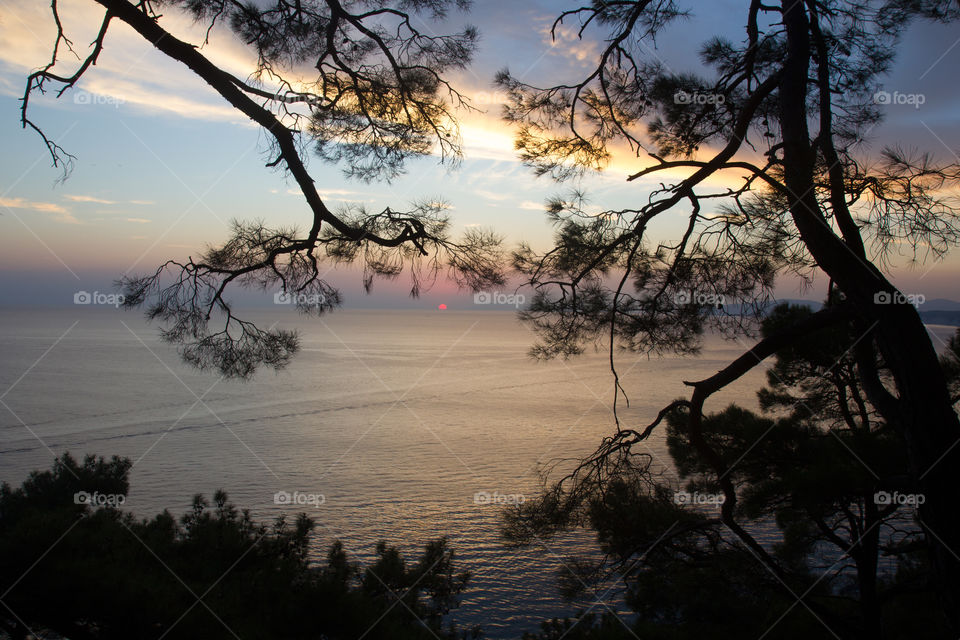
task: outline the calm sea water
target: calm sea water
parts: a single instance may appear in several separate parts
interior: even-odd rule
[[[285,311],[251,311],[246,316],[268,326],[276,323],[302,329],[303,350],[285,372],[262,372],[251,382],[226,381],[188,368],[138,315],[93,307],[64,310],[1,310],[0,320],[0,393],[9,410],[0,406],[0,479],[18,485],[32,469],[44,469],[63,451],[127,456],[135,461],[126,507],[144,518],[166,508],[177,514],[187,511],[192,494],[224,488],[232,500],[262,520],[301,510],[273,503],[276,491],[323,494],[326,503],[306,509],[318,524],[315,537],[317,558],[332,539],[339,538],[356,559],[370,559],[377,539],[399,545],[411,558],[428,539],[448,534],[461,567],[471,570],[474,579],[454,619],[464,625],[481,624],[492,638],[517,637],[547,618],[572,611],[555,593],[555,574],[566,558],[595,551],[589,535],[572,535],[524,549],[507,548],[498,537],[498,506],[476,503],[476,493],[534,496],[542,464],[587,454],[613,429],[611,377],[604,354],[590,354],[568,362],[535,363],[525,355],[535,337],[508,312],[341,311],[319,320],[300,318]],[[700,358],[619,356],[619,369],[632,404],[620,416],[629,425],[646,424],[660,407],[686,392],[681,381],[707,377],[748,346],[709,339]],[[754,407],[754,392],[763,382],[757,369],[709,405],[717,409],[734,400]],[[662,432],[650,439],[649,452],[667,464]],[[588,600],[579,606],[604,606]]]

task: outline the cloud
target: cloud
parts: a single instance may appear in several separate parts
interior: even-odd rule
[[[152,221],[151,220],[143,218],[127,217],[125,220],[128,222],[143,224],[149,223]]]
[[[346,189],[317,189],[317,193],[322,197],[336,197],[346,195],[365,195],[364,193],[359,191]],[[289,189],[286,193],[299,196],[303,193],[298,189]]]
[[[68,200],[75,202],[98,203],[111,205],[116,203],[116,201],[109,200],[87,195],[64,195],[63,197]]]
[[[541,212],[545,210],[545,204],[536,202],[527,200],[522,202],[518,205],[520,209],[540,211]]]
[[[69,91],[59,100],[45,100],[44,104],[73,109],[133,108],[152,113],[172,114],[179,118],[222,121],[252,126],[250,121],[225,101],[196,76],[152,49],[141,37],[116,19],[108,32],[107,45],[96,66],[89,69],[75,89]],[[51,43],[55,34],[49,8],[40,4],[0,4],[0,21],[10,26],[0,33],[0,63],[10,71],[1,75],[0,91],[9,84],[8,94],[17,95],[21,92],[22,77],[49,59]],[[461,132],[467,157],[516,161],[512,133],[499,118],[499,105],[506,101],[503,93],[475,82],[461,82],[467,77],[460,77],[462,89],[485,113],[461,113]],[[233,75],[244,78],[255,68],[255,54],[232,34],[218,27],[202,53]],[[60,0],[59,7],[66,32],[73,34],[73,42],[90,42],[103,13],[77,0]],[[174,12],[163,17],[162,25],[174,34],[190,42],[202,42],[205,32],[185,15]],[[61,74],[70,75],[78,63],[66,54],[62,59]],[[326,196],[353,195],[345,191],[341,193],[329,192]],[[77,47],[78,55],[85,56],[86,48]]]
[[[503,122],[498,114],[488,112],[464,117],[460,123],[461,133],[465,155],[471,159],[475,158],[519,162],[514,146],[513,131]]]
[[[60,205],[52,203],[28,201],[23,198],[0,198],[0,206],[10,208],[35,210],[47,213],[69,214],[69,211]]]
[[[376,198],[369,197],[370,193],[361,191],[346,189],[317,189],[317,193],[324,199],[333,200],[340,202],[353,203],[369,203],[376,202]],[[298,189],[288,189],[287,193],[291,195],[302,196],[302,192]],[[357,197],[345,197],[347,196],[359,196]],[[361,196],[369,196],[367,197],[359,197]]]
[[[550,28],[544,28],[541,32],[543,36],[551,45],[551,53],[561,55],[581,62],[598,60],[601,49],[600,42],[589,39],[581,39],[578,35],[578,28],[563,24],[557,24],[554,30],[556,36],[554,39]]]
[[[513,195],[506,192],[496,192],[484,189],[474,189],[473,193],[485,199],[496,201],[504,201],[512,199]]]
[[[37,211],[42,213],[53,214],[57,221],[72,224],[78,224],[81,222],[75,218],[70,211],[58,204],[45,202],[30,201],[23,198],[6,198],[0,197],[0,206],[9,209],[17,209]]]
[[[138,34],[118,20],[113,20],[107,35],[104,49],[96,66],[87,70],[79,84],[60,99],[43,101],[60,107],[105,109],[109,105],[118,106],[125,103],[150,112],[170,112],[182,117],[210,120],[249,122],[244,116],[230,106],[198,78],[174,61],[157,52]],[[0,21],[5,27],[0,33],[0,60],[5,72],[0,88],[4,93],[19,95],[24,76],[48,61],[56,31],[49,7],[39,3],[3,3],[0,7]],[[85,45],[93,40],[104,12],[80,0],[59,0],[58,5],[65,32],[73,41],[78,56],[85,57],[91,51]],[[216,28],[213,46],[204,47],[203,53],[221,68],[242,78],[247,76],[255,67],[255,54],[236,38]],[[173,34],[190,42],[202,42],[205,29],[184,13],[173,12],[163,18],[162,25]],[[63,49],[57,69],[61,75],[70,76],[80,63]]]
[[[109,110],[111,106],[172,115],[178,118],[221,121],[254,126],[195,75],[149,46],[137,33],[117,20],[109,30],[106,47],[96,66],[89,69],[75,91],[67,92],[62,100],[44,100],[60,108]],[[523,169],[514,146],[515,131],[500,118],[500,106],[507,97],[486,80],[489,76],[481,77],[471,70],[450,77],[481,111],[458,114],[465,158],[503,162],[508,174]],[[24,75],[48,59],[55,31],[49,8],[36,3],[1,3],[0,20],[7,28],[0,32],[0,78],[13,76],[10,93],[18,93]],[[596,44],[578,40],[572,26],[562,25],[554,42],[547,33],[552,20],[545,16],[534,16],[536,43],[529,46],[532,63],[524,75],[539,65],[552,68],[563,63],[578,68],[594,55]],[[202,48],[203,54],[237,77],[246,77],[255,67],[255,54],[227,29],[219,27],[212,33],[211,44]],[[65,28],[77,44],[92,41],[103,12],[79,0],[58,0]],[[623,146],[614,146],[606,175],[619,180],[652,163]],[[182,12],[172,12],[161,20],[164,27],[187,42],[202,43],[205,30]],[[372,194],[342,189],[321,190],[321,196],[347,203],[369,202]],[[683,169],[634,182],[632,189],[658,187],[660,181],[684,177]],[[517,196],[490,188],[480,196],[494,202],[506,201]],[[70,74],[78,63],[65,54],[61,73]],[[729,184],[728,180],[711,177],[709,183]],[[82,56],[90,50],[79,44],[76,51]],[[76,98],[82,94],[90,100],[82,105]],[[92,202],[96,200],[72,200],[76,202]],[[299,196],[299,189],[290,191]]]
[[[103,75],[90,77],[84,84],[88,95],[93,95],[84,106],[103,109],[106,103],[111,102],[117,106],[130,105],[146,112],[162,112],[193,119],[233,122],[244,124],[249,122],[243,115],[225,102],[203,99],[209,97],[200,90],[192,91],[183,91],[183,86],[189,83],[182,80],[176,87],[171,87],[162,82],[147,82],[140,80],[132,81],[125,78]],[[97,99],[97,96],[109,97],[109,101],[104,99]]]

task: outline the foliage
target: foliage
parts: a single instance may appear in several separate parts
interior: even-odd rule
[[[775,353],[793,347],[828,326],[839,327],[853,362],[833,368],[815,360],[804,367],[824,374],[789,392],[806,408],[839,430],[828,437],[851,448],[862,443],[870,453],[878,431],[867,424],[879,417],[901,439],[903,485],[926,496],[918,511],[939,596],[955,636],[960,630],[960,516],[955,506],[953,469],[960,465],[960,424],[943,369],[918,312],[891,281],[892,258],[903,253],[917,262],[940,258],[960,242],[960,164],[891,145],[872,158],[862,145],[881,122],[890,95],[883,86],[909,25],[921,19],[949,23],[960,18],[955,1],[856,0],[744,2],[738,29],[727,33],[722,22],[698,49],[700,65],[686,74],[656,52],[657,37],[684,36],[680,22],[693,14],[678,0],[627,0],[620,2],[592,2],[561,12],[552,26],[556,36],[564,25],[595,46],[587,71],[549,86],[536,86],[503,71],[496,80],[510,96],[503,117],[520,128],[515,144],[532,171],[562,181],[605,165],[616,154],[637,157],[637,170],[627,178],[643,189],[633,207],[592,211],[580,192],[549,202],[547,216],[558,227],[552,245],[541,251],[525,245],[514,253],[514,265],[535,293],[523,317],[540,335],[532,354],[546,358],[578,354],[589,342],[606,342],[615,379],[614,408],[624,388],[615,368],[616,347],[643,352],[696,353],[706,330],[743,340],[759,333],[777,278],[828,281],[832,305],[813,315],[797,315],[709,379],[689,383],[691,396],[665,407],[646,429],[619,428],[588,461],[587,470],[621,463],[622,455],[677,409],[685,409],[686,439],[727,499],[718,519],[781,579],[781,564],[736,523],[737,481],[725,465],[736,459],[734,432],[710,433],[718,424],[703,413],[705,400]],[[763,400],[771,408],[789,402],[784,385],[773,384]],[[821,413],[831,384],[839,397],[838,414]],[[861,485],[843,486],[844,498],[863,497]],[[860,380],[855,394],[848,379],[854,368]],[[554,503],[575,514],[567,501],[553,498]]]
[[[0,621],[14,639],[46,629],[71,638],[356,638],[369,632],[372,637],[412,638],[465,638],[453,628],[443,629],[444,616],[457,605],[470,575],[454,571],[454,555],[444,537],[428,543],[419,560],[409,565],[397,549],[380,542],[376,561],[365,569],[350,561],[339,540],[329,547],[325,565],[315,566],[308,560],[314,522],[303,513],[290,522],[280,516],[271,525],[254,523],[249,510],[238,510],[223,491],[215,492],[212,505],[201,495],[194,496],[192,509],[178,519],[166,511],[143,521],[112,505],[76,504],[74,494],[126,495],[130,460],[115,457],[108,461],[88,455],[81,464],[64,453],[49,471],[35,472],[16,490],[5,483],[0,487],[0,582],[7,608]]]
[[[342,167],[347,177],[365,181],[393,179],[405,172],[408,160],[435,154],[453,167],[461,156],[457,111],[473,108],[447,78],[470,63],[479,36],[473,26],[441,36],[429,24],[443,19],[451,9],[467,10],[469,0],[399,0],[387,3],[364,0],[273,0],[261,4],[228,0],[160,0],[132,3],[127,0],[96,0],[103,10],[102,24],[90,53],[71,76],[59,72],[65,50],[73,51],[56,1],[51,6],[56,33],[49,62],[29,75],[22,101],[21,123],[40,134],[55,164],[68,173],[74,158],[44,134],[29,117],[30,98],[56,88],[57,98],[69,90],[97,63],[111,23],[122,22],[166,56],[186,66],[239,112],[263,128],[268,167],[281,167],[299,188],[312,216],[303,228],[279,228],[262,221],[234,221],[225,242],[207,247],[197,259],[169,260],[151,272],[125,275],[117,281],[126,308],[145,308],[147,317],[162,324],[162,338],[179,346],[184,360],[202,369],[212,368],[226,377],[249,379],[259,367],[285,368],[300,345],[295,331],[261,327],[237,317],[227,294],[230,286],[259,288],[286,297],[301,313],[319,315],[339,307],[342,294],[323,278],[337,264],[360,263],[368,293],[375,278],[393,279],[405,272],[410,275],[412,297],[444,275],[460,286],[476,290],[504,283],[500,235],[474,228],[457,240],[452,236],[446,204],[434,198],[372,212],[362,207],[329,208],[306,166],[311,154]],[[223,35],[218,23],[256,53],[257,63],[245,79],[215,65],[198,45],[182,41],[166,29],[162,9],[184,12],[207,27],[206,40]]]
[[[635,450],[644,439],[607,441],[604,448],[522,507],[505,513],[504,535],[516,545],[578,525],[595,531],[605,557],[589,567],[570,564],[576,574],[561,581],[562,588],[609,593],[616,585],[633,614],[620,621],[641,637],[672,639],[701,637],[740,638],[772,633],[782,638],[832,637],[832,633],[851,638],[941,637],[947,628],[933,598],[929,559],[916,515],[916,490],[902,461],[903,438],[866,402],[850,347],[857,338],[841,326],[818,331],[779,353],[768,371],[768,386],[757,392],[766,416],[734,405],[702,419],[700,439],[691,430],[687,403],[679,400],[664,416],[667,425],[666,442],[675,471],[685,484],[677,490],[652,469],[652,456]],[[549,638],[569,629],[583,637],[618,637],[619,631],[600,631],[610,624],[591,617],[569,627],[555,620],[536,638]],[[808,308],[782,304],[763,321],[766,337],[811,312]],[[725,495],[718,468],[736,491]],[[702,505],[689,496],[712,498]]]

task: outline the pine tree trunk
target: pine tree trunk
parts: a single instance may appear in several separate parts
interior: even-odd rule
[[[960,469],[960,427],[935,350],[917,311],[909,304],[874,304],[877,292],[899,293],[874,266],[856,255],[831,229],[820,210],[814,190],[815,152],[811,145],[807,122],[808,78],[810,58],[809,25],[803,2],[784,0],[782,4],[787,38],[787,53],[779,94],[784,150],[784,180],[791,193],[790,213],[803,241],[820,268],[833,280],[874,332],[879,349],[895,380],[897,396],[895,411],[879,407],[886,420],[901,427],[907,450],[907,463],[918,492],[926,498],[919,510],[934,568],[934,581],[947,619],[955,631],[960,632],[960,520],[956,507],[955,470]]]
[[[873,503],[873,495],[864,496],[865,504],[861,539],[856,542],[858,550],[855,556],[856,563],[861,615],[863,620],[862,639],[867,640],[884,640],[880,606],[877,589],[877,574],[879,549],[880,519],[877,505]]]

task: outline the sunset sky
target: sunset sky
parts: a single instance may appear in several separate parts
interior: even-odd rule
[[[121,273],[149,271],[166,259],[195,255],[204,244],[223,241],[230,220],[263,218],[272,226],[310,224],[309,211],[292,181],[264,166],[262,133],[187,70],[170,61],[118,21],[113,21],[99,65],[89,70],[77,88],[57,100],[51,95],[32,98],[32,118],[78,159],[71,177],[62,185],[38,136],[19,127],[19,104],[27,73],[48,61],[54,32],[48,2],[0,0],[0,279],[0,301],[4,306],[69,304],[74,290],[104,290]],[[491,84],[496,70],[507,67],[524,81],[541,85],[578,76],[591,65],[597,40],[578,41],[572,29],[562,29],[556,43],[550,40],[549,25],[564,2],[480,0],[469,15],[451,14],[445,24],[431,26],[441,33],[470,21],[480,29],[481,41],[474,65],[454,80],[484,113],[462,115],[466,161],[453,171],[428,158],[410,164],[408,174],[392,184],[365,184],[346,180],[337,168],[312,160],[309,168],[329,205],[354,204],[402,209],[414,200],[440,198],[450,203],[457,233],[468,226],[486,226],[506,234],[508,247],[524,239],[541,248],[549,244],[551,231],[542,212],[544,199],[572,187],[537,178],[513,156],[511,128],[499,119],[501,97]],[[867,156],[889,143],[928,152],[940,159],[960,162],[960,90],[955,77],[960,64],[960,37],[955,26],[917,24],[911,30],[885,90],[925,96],[923,105],[889,105],[885,122],[872,133]],[[694,2],[694,18],[671,28],[651,51],[675,71],[695,70],[697,46],[717,30],[741,39],[743,1]],[[598,209],[626,207],[646,200],[651,183],[625,183],[626,174],[649,165],[649,160],[618,156],[604,174],[590,176],[581,183]],[[953,257],[942,263],[897,269],[895,281],[905,291],[960,300],[960,260]],[[335,273],[329,279],[342,285],[348,307],[404,305],[406,280],[378,285],[373,299],[365,299],[356,274]],[[65,26],[82,56],[98,25],[100,12],[91,0],[62,0]],[[226,30],[216,30],[205,53],[242,78],[252,69],[253,56]],[[183,39],[200,44],[203,31],[170,8],[162,24]],[[458,300],[449,285],[441,284],[419,304],[425,306]],[[786,281],[777,292],[784,297],[816,297]]]

